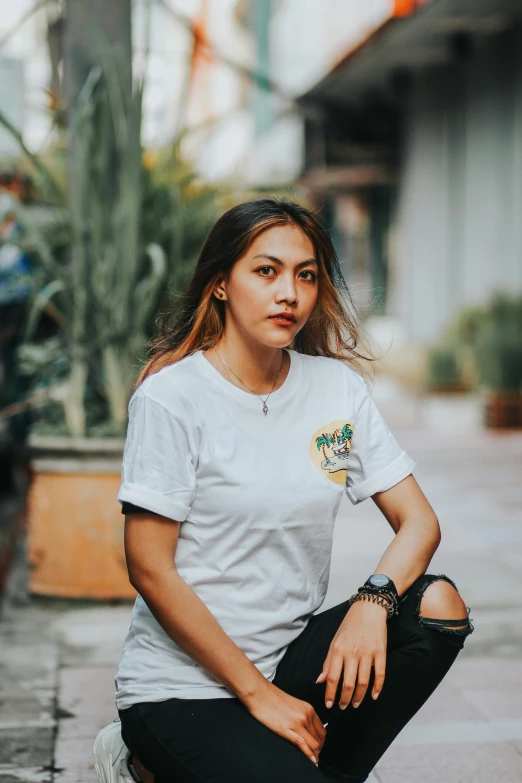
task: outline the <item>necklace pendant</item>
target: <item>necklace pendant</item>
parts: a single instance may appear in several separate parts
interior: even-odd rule
[[[268,412],[268,408],[266,404],[266,402],[264,402],[263,407],[263,412],[265,415],[266,416]]]

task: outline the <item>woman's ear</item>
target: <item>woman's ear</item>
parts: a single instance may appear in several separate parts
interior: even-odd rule
[[[226,293],[224,283],[224,281],[223,281],[219,283],[214,292],[217,298],[223,301],[226,299]]]

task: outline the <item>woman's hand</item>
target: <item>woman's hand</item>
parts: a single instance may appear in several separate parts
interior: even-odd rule
[[[387,632],[387,612],[385,607],[373,602],[358,600],[351,605],[346,615],[330,645],[328,654],[317,682],[327,681],[325,696],[326,708],[332,708],[342,670],[344,672],[339,707],[344,710],[354,694],[353,707],[357,707],[363,699],[368,687],[372,664],[375,670],[375,676],[372,693],[372,698],[376,699],[382,688],[385,676]]]
[[[326,731],[319,717],[313,707],[307,702],[293,697],[271,683],[267,680],[266,685],[252,697],[244,702],[249,712],[259,721],[276,733],[293,743],[317,766],[319,754],[323,746],[326,735]]]

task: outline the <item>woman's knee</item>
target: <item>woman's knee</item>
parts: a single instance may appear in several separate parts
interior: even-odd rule
[[[469,617],[470,608],[466,606],[454,582],[444,574],[423,574],[417,581],[416,587],[417,591],[416,616],[419,623],[444,633],[462,636],[467,636],[473,632],[474,628]]]

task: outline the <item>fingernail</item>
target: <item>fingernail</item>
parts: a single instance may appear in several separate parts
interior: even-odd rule
[[[376,699],[377,699],[377,696],[378,698],[380,692],[376,692],[378,693],[373,694],[373,698]]]
[[[333,702],[329,700],[329,701],[326,702],[326,706],[327,708],[331,708],[333,706]]]
[[[353,705],[354,708],[357,708],[359,706],[360,702],[355,702]]]
[[[318,676],[318,677],[315,682],[315,684],[317,684],[320,678],[322,673]]]
[[[316,766],[318,762],[317,761],[317,760],[315,756],[312,756],[311,758],[315,765],[316,763]]]
[[[340,709],[344,710],[347,706],[347,704],[340,704],[339,707],[340,705]]]

